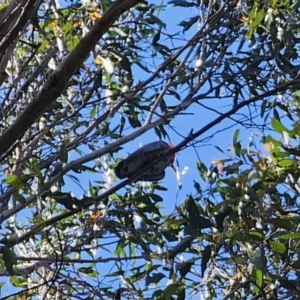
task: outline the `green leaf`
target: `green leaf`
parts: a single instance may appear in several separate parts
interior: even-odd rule
[[[208,263],[211,257],[211,247],[212,246],[208,245],[207,246],[206,245],[202,254],[201,267],[201,276],[203,277]]]
[[[119,288],[116,292],[115,297],[114,295],[114,300],[121,300],[121,288]]]
[[[150,197],[152,199],[156,202],[163,202],[163,198],[160,196],[156,194],[151,194]]]
[[[162,138],[162,135],[159,129],[160,128],[154,127],[154,131],[157,136],[158,136],[159,140],[163,139]]]
[[[270,241],[270,244],[273,250],[281,254],[285,253],[286,249],[286,246],[282,243],[274,241]]]
[[[183,252],[188,248],[190,247],[193,240],[193,237],[189,236],[186,237],[180,240],[180,242],[169,251],[170,257],[173,258],[178,254]]]
[[[269,102],[265,100],[262,102],[260,116],[262,119],[265,113],[266,107],[268,103]]]
[[[255,15],[255,19],[252,25],[255,27],[258,27],[256,26],[260,25],[261,21],[264,19],[265,13],[265,12],[261,10],[262,11],[257,12],[256,17]]]
[[[17,192],[19,191],[15,191],[13,194],[13,199],[16,201],[21,203],[22,204],[26,204],[26,198],[22,195]]]
[[[206,175],[208,170],[204,163],[203,163],[200,161],[198,161],[197,164],[197,168],[200,174],[201,178],[205,181],[206,179]]]
[[[283,234],[278,236],[279,239],[300,239],[300,232],[296,232],[294,233],[289,233]]]
[[[277,162],[278,166],[283,167],[289,167],[293,165],[294,163],[294,161],[290,159],[291,160],[282,160]]]
[[[42,184],[44,183],[44,179],[40,169],[37,163],[35,162],[31,164],[30,167],[34,173],[36,175],[37,175]]]
[[[270,223],[276,227],[282,228],[288,230],[292,230],[293,226],[294,227],[289,221],[290,220],[279,218],[273,218],[269,220],[269,224]]]
[[[59,157],[61,161],[61,162],[66,163],[68,162],[68,151],[65,143],[62,143],[62,144],[60,148]]]
[[[179,270],[180,276],[181,278],[185,278],[188,273],[190,272],[190,270],[194,263],[192,262],[182,262],[184,263],[180,263],[178,267],[178,272]]]
[[[272,118],[271,123],[272,128],[277,132],[282,133],[284,131],[288,132],[288,131],[282,123],[276,118]]]
[[[130,78],[132,78],[132,69],[131,71],[132,64],[126,56],[123,56],[121,61],[120,64],[123,69],[128,72],[129,79]]]
[[[234,133],[233,138],[233,145],[237,144],[240,131],[238,128]]]
[[[293,3],[290,5],[290,9],[299,12],[297,11],[300,6],[300,0],[296,0],[294,3],[294,1],[290,3]]]
[[[219,146],[215,145],[213,146],[222,153],[225,153]]]
[[[251,236],[254,241],[258,242],[262,242],[263,238],[263,236],[261,232],[255,231],[251,231],[249,232],[249,236]]]
[[[119,134],[122,135],[123,130],[126,123],[126,120],[124,116],[121,116],[120,126],[119,130]]]
[[[142,125],[138,119],[137,120],[137,116],[132,117],[130,116],[129,115],[128,120],[129,122],[132,127],[135,128],[141,127]]]
[[[171,283],[173,284],[168,285],[164,291],[163,294],[164,298],[162,299],[172,299],[171,297],[172,295],[176,295],[176,296],[181,292],[184,287],[176,283]]]
[[[162,21],[157,17],[153,15],[150,15],[149,17],[144,20],[147,23],[152,24],[156,24],[163,27],[165,30],[166,28],[166,23],[165,23]]]
[[[262,142],[265,143],[272,143],[275,148],[277,148],[277,147],[282,145],[283,144],[279,141],[273,138],[273,137],[269,135],[267,136],[263,136],[262,138]]]
[[[194,180],[194,187],[199,195],[200,193],[201,195],[202,191],[200,184]]]
[[[247,263],[247,259],[245,257],[241,257],[237,256],[237,257],[227,259],[226,262],[228,264],[237,266],[235,265],[239,264],[243,264]]]
[[[263,274],[261,270],[257,270],[256,269],[255,274],[256,283],[258,287],[262,287],[263,283]]]
[[[279,114],[275,108],[273,110],[273,115],[275,119],[280,120],[280,118]]]
[[[151,277],[150,275],[146,277],[146,281],[145,282],[146,286],[150,286],[149,285],[154,283],[155,284],[159,283],[159,281],[165,277],[165,275],[161,273],[153,273],[153,274]]]
[[[235,154],[239,157],[241,156],[241,151],[242,149],[241,144],[242,143],[238,142],[237,143],[233,145]]]
[[[179,26],[184,27],[183,32],[187,31],[187,30],[199,20],[199,16],[196,16],[191,18],[187,21],[181,21],[179,24]]]
[[[7,271],[10,275],[14,275],[13,264],[14,266],[17,262],[16,256],[15,256],[14,252],[11,251],[8,247],[4,246],[2,246],[0,250],[0,251],[3,255],[3,260]]]
[[[121,37],[125,37],[126,38],[128,34],[122,30],[122,29],[117,27],[113,27],[113,30],[117,32]]]
[[[97,277],[97,272],[95,271],[95,267],[80,267],[78,270],[78,271],[94,278]]]
[[[5,178],[5,182],[8,184],[11,184],[15,182],[18,178],[18,176],[16,175],[8,175],[6,179]]]
[[[152,44],[153,46],[157,45],[157,44],[160,39],[160,31],[158,31],[153,37]]]
[[[151,297],[151,299],[156,300],[164,299],[163,295],[163,291],[161,289],[157,289],[159,290],[154,291]]]

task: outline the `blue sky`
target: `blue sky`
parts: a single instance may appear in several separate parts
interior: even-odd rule
[[[178,153],[177,158],[181,171],[188,166],[188,171],[181,178],[182,187],[180,190],[177,184],[176,175],[171,168],[167,168],[165,177],[161,182],[162,185],[168,188],[168,191],[158,193],[164,198],[162,213],[166,214],[171,212],[175,209],[175,205],[181,204],[185,199],[188,194],[195,194],[194,184],[194,180],[199,181],[205,188],[205,183],[202,183],[195,164],[199,156],[202,162],[209,166],[212,160],[219,158],[226,158],[213,145],[217,145],[225,151],[232,142],[233,133],[237,129],[241,130],[240,134],[241,140],[247,143],[248,139],[251,135],[251,131],[243,129],[239,126],[235,125],[233,121],[226,120],[203,136],[199,137],[196,147],[190,147]],[[218,116],[218,114],[207,110],[197,105],[194,105],[185,111],[186,115],[180,116],[173,120],[168,131],[171,142],[175,145],[182,141],[183,137],[187,136],[191,129],[197,130],[204,126]],[[177,24],[181,21],[192,16],[197,11],[190,9],[168,7],[158,16],[167,23],[167,30],[169,33],[181,31]],[[126,157],[128,153],[131,153],[142,145],[158,139],[153,129],[145,134],[125,145],[123,149],[114,157]],[[212,99],[203,101],[203,104],[213,108],[219,112],[224,112],[231,108],[232,103],[230,99]],[[99,180],[99,174],[94,174],[89,176],[84,175],[80,176],[80,180],[83,186],[88,186],[88,180]],[[65,191],[71,190],[78,196],[82,195],[83,191],[75,185],[71,183],[64,188]],[[149,76],[136,68],[134,68],[134,77],[140,79],[146,78]],[[187,38],[195,33],[197,29],[195,25],[185,36]],[[108,263],[102,271],[109,270],[110,265]],[[167,280],[166,278],[159,283],[163,285],[166,284]],[[221,131],[208,140],[206,139],[218,131]],[[199,295],[192,297],[192,299],[199,299]],[[172,105],[172,99],[168,99],[170,105]],[[179,103],[175,99],[173,105]],[[76,158],[71,155],[70,160]],[[104,267],[99,264],[99,268]],[[119,284],[119,282],[114,282],[114,284]],[[126,266],[125,262],[122,266]],[[228,128],[224,131],[221,130]],[[199,278],[194,279],[199,280]]]
[[[177,196],[178,190],[173,188],[177,185],[175,173],[169,168],[166,176],[162,182],[166,187],[172,187],[168,193],[168,199],[174,199],[172,203],[168,203],[168,208],[170,204],[175,204],[176,196],[180,197],[184,199],[186,195],[194,191],[193,184],[193,180],[200,180],[195,163],[199,158],[206,164],[210,164],[213,159],[225,157],[213,145],[217,145],[226,151],[228,145],[232,143],[232,137],[235,130],[240,129],[241,131],[240,136],[246,143],[251,135],[251,131],[243,129],[230,120],[226,120],[203,136],[199,137],[199,142],[195,148],[190,147],[181,152],[176,156],[181,170],[186,166],[190,169],[187,172],[181,179],[183,185],[181,190]],[[167,129],[171,142],[175,145],[182,141],[183,137],[187,136],[192,129],[197,130],[204,126],[220,115],[195,104],[185,111],[185,115],[178,116]],[[160,12],[159,16],[167,25],[166,32],[171,33],[182,31],[181,27],[177,26],[179,22],[197,14],[197,10],[189,8],[178,8],[169,6]],[[125,157],[137,149],[142,145],[158,139],[157,135],[154,133],[154,129],[150,131],[123,146],[125,147],[114,157]],[[218,112],[224,112],[228,110],[232,107],[232,99],[217,99],[202,100],[203,104],[214,109]],[[139,80],[148,78],[149,74],[145,73],[135,66],[133,70],[134,77]],[[185,33],[186,40],[193,35],[197,29],[195,25],[189,31]],[[175,105],[179,103],[177,99],[167,98],[168,105]],[[75,187],[74,192],[81,194],[83,190],[79,190]],[[207,139],[210,135],[214,135],[211,139]],[[69,159],[75,158],[72,154]],[[82,179],[88,181],[90,178]]]
[[[242,142],[247,143],[252,132],[235,125],[233,121],[226,120],[203,136],[199,137],[196,147],[190,147],[178,153],[177,158],[181,172],[184,167],[188,167],[188,171],[181,178],[182,187],[180,190],[177,184],[176,175],[171,168],[167,168],[165,177],[161,182],[162,185],[168,188],[168,191],[158,193],[164,198],[162,213],[166,214],[171,212],[175,209],[175,205],[181,204],[185,199],[188,194],[195,194],[194,184],[194,180],[199,181],[205,188],[205,183],[202,183],[195,164],[199,156],[202,162],[209,166],[212,160],[219,158],[226,158],[213,145],[217,145],[225,151],[232,142],[233,133],[237,129],[241,130],[240,135]],[[207,110],[197,105],[194,105],[185,111],[186,115],[179,116],[171,122],[172,127],[168,131],[171,142],[175,145],[179,143],[189,133],[191,129],[197,130],[204,126],[214,119],[218,114]],[[167,7],[159,16],[167,25],[167,31],[171,33],[183,30],[176,25],[181,21],[192,16],[197,11],[190,9]],[[126,157],[128,153],[131,153],[142,145],[158,139],[153,129],[145,134],[125,145],[123,149],[114,157]],[[230,109],[232,104],[231,99],[212,99],[203,101],[203,104],[213,108],[219,112],[224,112]],[[88,181],[99,180],[99,174],[88,175],[80,175],[80,180],[83,186],[88,186]],[[71,183],[64,188],[65,191],[71,190],[78,196],[82,195],[83,191],[75,185]],[[134,68],[134,77],[140,79],[146,78],[149,76],[136,68]],[[187,38],[194,34],[197,29],[195,25],[185,36]],[[106,264],[102,271],[109,271],[110,265]],[[165,285],[168,279],[163,279],[159,284]],[[208,140],[209,136],[217,132],[221,131]],[[192,299],[199,299],[199,295],[192,297]],[[168,99],[170,105],[172,105],[172,99]],[[177,104],[177,100],[174,100],[173,106]],[[70,160],[76,158],[71,155]],[[117,286],[120,282],[113,282]],[[225,132],[221,130],[228,128]],[[99,268],[104,267],[99,264]],[[125,262],[122,266],[126,266]],[[194,279],[199,280],[199,278]]]
[[[163,214],[171,213],[175,208],[175,205],[181,204],[185,199],[187,195],[195,193],[194,184],[194,180],[201,182],[205,188],[205,183],[202,183],[196,167],[196,162],[200,156],[201,161],[208,165],[215,159],[226,158],[213,145],[217,145],[225,151],[232,142],[233,133],[237,129],[241,130],[240,136],[242,141],[246,143],[251,135],[251,131],[243,129],[240,126],[234,125],[234,121],[226,120],[203,136],[199,137],[196,147],[190,147],[178,153],[176,157],[181,171],[186,167],[188,167],[186,174],[181,177],[182,188],[180,190],[177,183],[176,175],[171,168],[167,168],[165,177],[161,182],[162,185],[168,188],[168,191],[159,193],[165,201],[160,205],[164,206]],[[183,137],[187,136],[192,129],[197,130],[204,126],[219,115],[198,105],[194,105],[185,111],[186,114],[178,117],[171,123],[172,128],[168,130],[171,142],[175,145],[182,141]],[[196,10],[189,8],[175,8],[169,5],[159,16],[167,25],[167,32],[174,33],[182,30],[182,28],[177,26],[179,22],[197,14]],[[157,139],[156,133],[152,130],[125,145],[123,149],[114,157],[124,157],[141,146]],[[213,108],[219,112],[224,112],[231,108],[231,99],[211,99],[203,101],[204,104]],[[63,189],[64,192],[72,191],[76,196],[80,197],[85,193],[82,189],[66,176],[66,185]],[[80,180],[82,186],[88,188],[90,181],[97,181],[102,180],[99,174],[85,174],[81,175],[75,174]],[[141,80],[149,75],[144,73],[137,68],[134,68],[134,77]],[[109,270],[109,264],[103,265],[98,264],[98,269],[102,269],[100,273],[104,273]],[[197,29],[195,25],[185,36],[187,39],[195,33]],[[73,160],[77,158],[78,154],[71,153],[68,160]],[[172,103],[173,99],[167,99],[170,105],[175,105],[178,103],[175,99],[173,104]],[[206,139],[218,131],[222,131],[208,140]],[[114,282],[114,286],[118,287],[119,282]],[[105,257],[102,252],[98,255]],[[160,282],[166,282],[166,278]],[[193,299],[199,299],[198,295]],[[221,130],[231,127],[224,131]],[[158,1],[152,1],[154,4]]]

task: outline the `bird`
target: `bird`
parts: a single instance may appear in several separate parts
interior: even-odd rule
[[[118,178],[122,179],[130,177],[135,174],[136,174],[146,166],[160,157],[163,159],[156,164],[151,166],[151,168],[144,174],[143,174],[133,182],[140,180],[155,182],[160,180],[164,178],[165,174],[165,168],[172,165],[175,158],[175,154],[173,154],[166,156],[169,150],[173,148],[173,145],[160,140],[153,142],[147,144],[135,151],[126,158],[119,162],[115,168],[115,173]]]

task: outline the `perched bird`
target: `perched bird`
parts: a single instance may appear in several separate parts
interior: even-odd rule
[[[121,161],[115,168],[115,173],[118,178],[122,179],[136,174],[146,166],[150,164],[151,166],[149,170],[144,174],[136,180],[153,181],[158,181],[165,177],[165,168],[172,165],[174,161],[175,154],[165,156],[168,152],[173,146],[163,141],[157,141],[145,145],[140,148],[134,152],[125,159]],[[160,157],[163,159],[156,164],[151,165],[151,163]]]

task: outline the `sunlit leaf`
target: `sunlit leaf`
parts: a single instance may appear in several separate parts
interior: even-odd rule
[[[282,234],[277,237],[280,239],[299,239],[300,237],[300,232],[296,232],[294,233],[290,233]]]
[[[263,274],[261,270],[257,270],[256,269],[255,274],[256,283],[258,287],[262,287],[263,283]]]
[[[286,246],[282,243],[274,241],[270,241],[270,244],[274,251],[275,251],[282,254],[286,251]]]
[[[282,123],[276,118],[272,118],[271,122],[272,128],[276,131],[280,133],[283,133],[284,131],[288,131]]]

